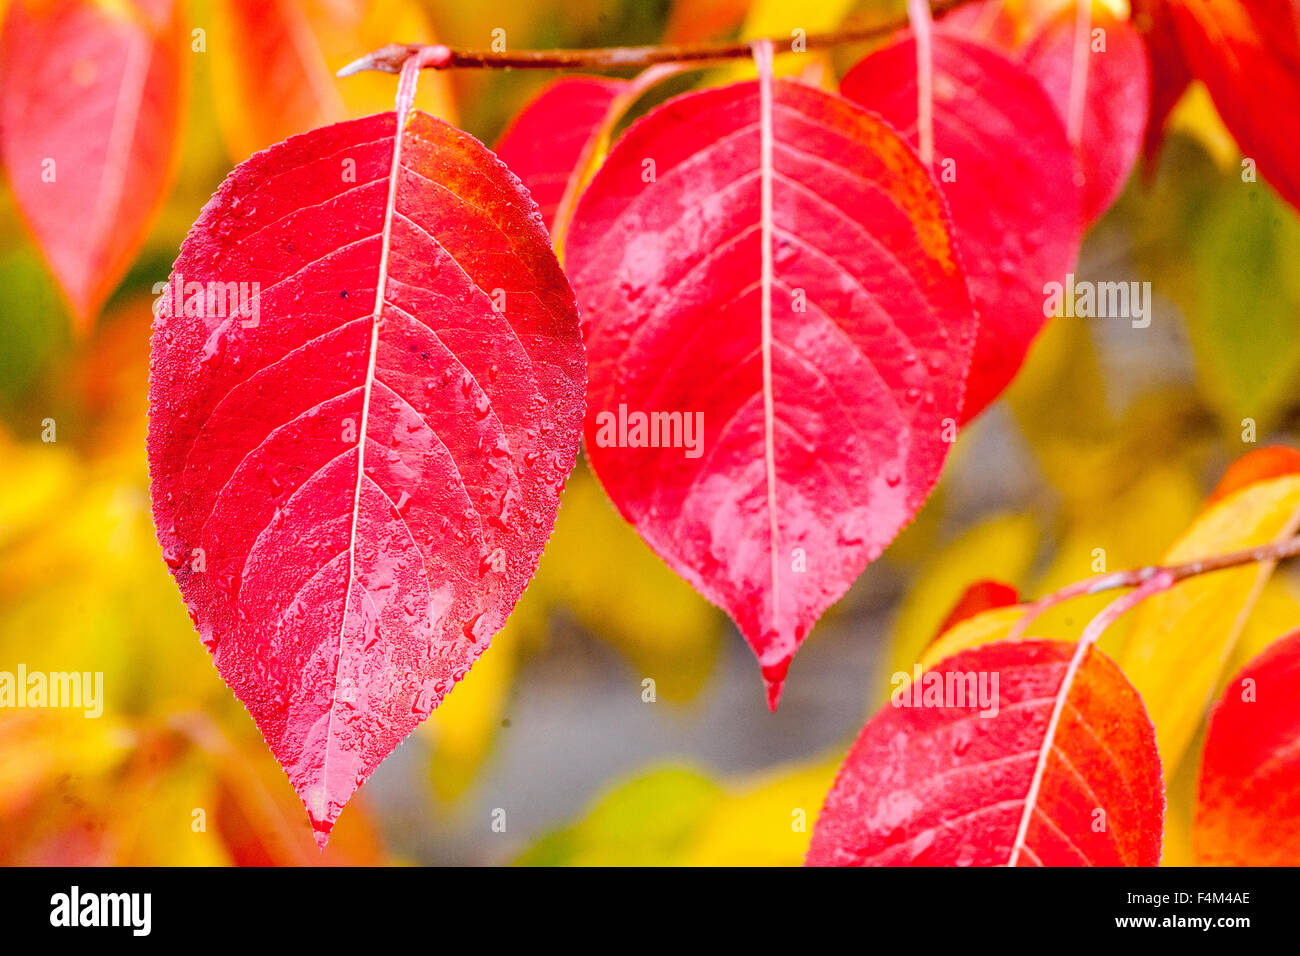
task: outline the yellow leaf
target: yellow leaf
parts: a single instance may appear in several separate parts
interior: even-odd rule
[[[695,833],[680,861],[683,865],[704,866],[800,866],[807,851],[813,827],[842,760],[842,754],[837,753],[834,758],[782,767],[729,789],[728,795],[712,806],[703,824]]]
[[[1113,490],[1109,503],[1080,514],[1062,539],[1054,559],[1032,588],[1031,595],[1043,595],[1090,576],[1153,563],[1159,558],[1159,543],[1173,539],[1195,514],[1199,495],[1195,484],[1182,468],[1154,468],[1126,488]],[[1016,527],[1009,515],[975,527],[957,548],[956,562],[964,569],[943,584],[954,596],[925,613],[936,620],[927,631],[917,623],[910,651],[897,637],[892,660],[892,672],[910,673],[917,658],[925,669],[961,650],[1006,638],[1024,606],[991,609],[956,624],[927,647],[926,643],[963,590],[980,578],[995,578],[1018,584],[1025,576],[1034,551],[1032,523],[1006,538],[1006,529]],[[1027,636],[1059,640],[1077,640],[1087,622],[1120,594],[1109,591],[1066,601],[1036,618]],[[945,571],[946,554],[938,560],[939,570],[924,572],[904,602],[897,635],[911,607],[920,616],[922,588],[934,587],[927,573],[938,579]],[[1108,651],[1119,644],[1131,623],[1126,617],[1104,635],[1101,646]],[[1019,540],[1019,553],[1013,552],[1012,540]],[[1021,574],[1005,573],[1023,566]]]
[[[818,3],[810,4],[801,0],[754,0],[742,28],[742,36],[747,39],[771,36],[791,35],[795,30],[802,30],[805,35],[830,31],[841,25],[857,4],[856,0],[824,0]],[[876,3],[871,5],[878,10],[897,5]],[[878,19],[885,19],[887,11]]]
[[[1105,511],[1111,499],[1142,479],[1154,464],[1167,469],[1190,457],[1192,419],[1197,410],[1183,393],[1163,390],[1138,395],[1120,417],[1113,413],[1088,319],[1070,316],[1052,318],[1037,338],[1022,369],[1007,393],[1008,403],[1046,479],[1062,494],[1067,518]]]
[[[773,38],[776,53],[774,71],[776,75],[792,75],[801,73],[813,63],[826,61],[824,51],[809,51],[781,57],[782,52],[790,53],[799,37],[834,30],[844,22],[848,14],[857,5],[855,0],[825,0],[812,4],[795,0],[755,0],[742,26],[741,35],[742,39]],[[755,71],[753,63],[735,63],[718,71],[716,83],[733,82],[754,78]],[[889,8],[890,4],[872,3],[871,7],[877,10],[876,20],[884,20],[898,13],[881,12],[880,8]]]
[[[811,831],[842,759],[842,752],[813,761],[790,764],[720,786],[695,769],[671,766],[658,767],[634,776],[606,793],[577,821],[541,837],[516,862],[526,865],[730,865],[800,865],[807,850]]]
[[[73,457],[54,444],[21,445],[0,433],[0,457],[6,464],[0,471],[0,548],[6,547],[23,536],[46,527],[55,502],[72,492],[76,474],[76,463]]]
[[[723,795],[719,786],[694,769],[669,766],[657,768],[634,777],[604,794],[579,821],[541,837],[516,862],[522,865],[568,865],[591,866],[631,865],[670,865],[679,860],[684,844],[690,839],[707,812]]]
[[[1229,664],[1222,672],[1213,696],[1216,700],[1220,698],[1227,684],[1235,674],[1277,640],[1300,627],[1300,595],[1297,595],[1292,584],[1284,575],[1278,574],[1269,577],[1236,643]]]
[[[1272,570],[1272,564],[1249,565],[1189,579],[1143,603],[1134,614],[1134,625],[1118,662],[1141,696],[1156,727],[1157,739],[1167,776],[1174,772],[1184,757],[1247,619]],[[1247,486],[1210,507],[1167,553],[1161,563],[1174,564],[1260,545],[1294,534],[1300,522],[1300,476],[1291,475]]]
[[[30,710],[8,713],[0,723],[0,819],[9,816],[15,808],[28,801],[50,782],[62,775],[69,777],[94,777],[116,767],[129,751],[134,736],[111,719],[99,720],[86,719],[81,711],[48,709],[39,711]]]
[[[1096,349],[1086,319],[1060,315],[1047,322],[1035,340],[1022,367],[1006,393],[1006,399],[1046,479],[1070,498],[1077,488],[1080,475],[1104,474],[1094,467],[1091,459],[1104,454],[1106,442],[1115,434],[1115,421],[1105,397],[1105,383]]]
[[[936,552],[915,576],[914,582],[903,599],[892,629],[888,672],[911,672],[914,664],[937,634],[939,628],[957,601],[971,584],[980,579],[991,579],[1019,586],[1023,585],[1037,551],[1039,534],[1036,522],[1029,515],[1002,513],[985,519],[966,531],[949,545]]]
[[[1239,172],[1238,159],[1240,153],[1234,138],[1224,125],[1203,83],[1194,81],[1169,116],[1168,130],[1186,133],[1198,141],[1206,150],[1218,168],[1224,173]]]
[[[1096,575],[1157,563],[1167,543],[1173,541],[1196,517],[1203,497],[1198,483],[1182,465],[1149,465],[1126,485],[1116,485],[1101,476],[1093,479],[1107,495],[1098,499],[1081,487],[1077,490],[1080,497],[1051,564],[1033,586],[1032,595],[1047,595],[1066,585]],[[1070,600],[1043,614],[1033,625],[1034,637],[1077,639],[1086,623],[1118,596],[1112,591]],[[1099,646],[1109,655],[1117,652],[1134,619],[1128,614],[1107,631]]]
[[[369,72],[339,79],[334,73],[353,60],[391,42],[432,43],[436,40],[420,5],[412,0],[272,0],[258,5],[241,0],[217,0],[208,45],[212,61],[215,106],[222,132],[233,158],[239,160],[295,134],[343,120],[393,110],[398,78],[388,74]],[[456,120],[448,76],[440,71],[426,70],[420,80],[416,106],[453,124]]]
[[[1025,610],[1023,605],[987,610],[956,624],[925,650],[920,659],[921,668],[927,669],[950,656],[974,647],[1006,639],[1015,622],[1019,620]]]
[[[421,726],[421,732],[433,737],[432,784],[435,796],[444,801],[455,801],[469,789],[489,752],[502,722],[520,655],[520,632],[531,625],[526,621],[528,604],[526,594],[504,629],[493,638],[489,650],[480,656],[466,676]]]
[[[655,680],[657,697],[672,701],[687,701],[698,693],[713,668],[721,638],[721,617],[716,610],[658,558],[616,511],[588,470],[579,464],[565,489],[556,528],[533,584],[555,601],[562,602],[583,627],[629,657],[638,683],[647,677]]]
[[[202,760],[190,755],[150,780],[130,787],[121,787],[117,802],[115,838],[120,845],[120,859],[125,865],[212,866],[228,865],[231,861],[216,831],[212,782],[208,768]]]

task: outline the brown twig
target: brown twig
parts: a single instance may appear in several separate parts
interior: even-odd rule
[[[425,68],[554,69],[604,70],[647,67],[659,63],[704,62],[751,57],[753,40],[739,40],[705,44],[508,51],[468,50],[435,45],[436,54],[428,58]],[[802,47],[810,50],[876,39],[907,27],[908,18],[806,35]],[[424,49],[426,45],[393,43],[356,60],[339,70],[337,75],[343,77],[370,70],[398,73],[407,58]],[[931,0],[931,14],[937,18],[973,0]],[[778,52],[788,52],[789,36],[770,38]]]
[[[1122,588],[1141,587],[1158,578],[1163,586],[1157,590],[1163,590],[1187,578],[1254,563],[1273,563],[1300,554],[1300,534],[1255,547],[1169,566],[1152,565],[1129,570],[1100,575],[1074,583],[1029,604],[1008,634],[1008,639],[1015,639],[1023,635],[1032,621],[1051,608],[1073,598]]]

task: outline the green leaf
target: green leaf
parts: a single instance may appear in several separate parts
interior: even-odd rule
[[[1254,419],[1261,434],[1276,423],[1300,378],[1300,273],[1294,266],[1300,259],[1300,221],[1264,182],[1244,183],[1235,172],[1225,177],[1206,154],[1184,139],[1170,140],[1158,186],[1143,198],[1135,233],[1151,269],[1155,296],[1171,298],[1183,312],[1196,365],[1198,383],[1206,401],[1230,432],[1241,430],[1244,418]]]

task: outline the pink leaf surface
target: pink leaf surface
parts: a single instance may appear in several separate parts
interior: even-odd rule
[[[1079,255],[1080,190],[1074,184],[1072,151],[1061,119],[1037,81],[1001,52],[970,39],[937,29],[931,39],[934,172],[951,211],[959,249],[981,325],[971,365],[963,416],[967,420],[984,408],[1010,383],[1044,320],[1044,284],[1063,281]],[[866,57],[845,76],[841,89],[846,97],[881,115],[913,145],[918,143],[917,43],[907,35]]]
[[[177,3],[161,0],[114,5],[68,0],[39,4],[18,0],[9,4],[0,37],[0,151],[17,206],[71,306],[77,327],[85,331],[136,255],[166,193],[175,162],[189,68],[188,38]]]
[[[541,209],[547,228],[552,227],[557,210],[593,136],[603,123],[614,100],[628,85],[627,81],[582,76],[560,78],[550,83],[520,111],[503,134],[496,147],[497,154],[524,183]]]
[[[650,113],[626,132],[582,197],[569,236],[565,257],[583,314],[591,387],[585,439],[589,462],[620,511],[668,565],[734,618],[759,660],[771,707],[775,707],[791,658],[812,625],[913,516],[937,479],[949,447],[944,421],[958,419],[975,323],[942,197],[910,147],[886,124],[840,97],[793,81],[766,79],[679,96]],[[682,440],[668,448],[639,443],[631,415],[676,415]],[[686,424],[699,424],[696,448],[683,447]]]
[[[498,631],[526,586],[553,527],[559,495],[577,454],[583,403],[583,354],[572,293],[550,249],[541,218],[516,178],[474,138],[409,106],[409,94],[397,111],[312,130],[254,156],[231,172],[188,235],[160,306],[152,339],[148,452],[155,523],[164,553],[219,672],[247,707],[303,800],[321,846],[348,797],[460,679]],[[204,296],[234,286],[249,293],[253,309],[214,309]]]
[[[1096,221],[1119,196],[1143,147],[1150,105],[1150,69],[1144,41],[1129,21],[1119,19],[1098,4],[1093,5],[1085,59],[1076,69],[1076,17],[1073,7],[1067,8],[1048,21],[1020,55],[1025,68],[1041,82],[1069,128],[1072,96],[1081,98],[1081,126],[1073,133],[1083,194],[1081,210],[1085,227]]]

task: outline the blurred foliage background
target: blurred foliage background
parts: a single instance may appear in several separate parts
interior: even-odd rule
[[[98,721],[59,709],[0,712],[0,862],[7,863],[798,863],[839,760],[864,721],[886,698],[890,672],[910,669],[961,593],[976,579],[1004,579],[1031,596],[1092,573],[1099,548],[1110,571],[1157,560],[1195,518],[1224,467],[1254,446],[1295,440],[1300,372],[1300,222],[1265,184],[1242,187],[1235,148],[1199,86],[1181,103],[1159,165],[1143,170],[1085,244],[1078,277],[1152,282],[1156,309],[1149,329],[1121,320],[1057,319],[1048,325],[1012,391],[964,432],[940,486],[917,519],[816,628],[793,666],[779,714],[768,715],[753,657],[725,618],[664,567],[618,517],[580,461],[536,580],[491,650],[434,716],[385,763],[344,813],[326,854],[317,854],[304,813],[253,724],[211,667],[161,559],[150,522],[144,448],[151,285],[165,279],[184,233],[232,164],[263,143],[229,72],[241,68],[227,38],[215,33],[196,56],[183,159],[166,207],[140,256],[89,334],[79,335],[3,189],[0,201],[0,670],[103,671],[106,703]],[[847,17],[897,15],[902,2],[740,0],[481,0],[475,3],[375,1],[366,34],[330,40],[333,68],[390,39],[399,23],[455,46],[486,47],[499,26],[513,47],[615,45],[832,27]],[[460,71],[434,92],[459,124],[488,143],[549,74]],[[1263,593],[1239,657],[1300,622],[1300,602],[1289,579],[1274,576]],[[358,114],[383,109],[393,78],[369,77],[375,99],[352,90],[346,108]],[[220,25],[216,0],[190,3],[192,26]],[[1086,600],[1061,611],[1063,627],[1096,611]],[[862,51],[842,50],[826,66],[831,77]],[[1256,422],[1255,445],[1243,441],[1243,418]],[[46,418],[57,422],[57,441],[41,441]],[[695,72],[666,85],[659,95],[701,78]]]

